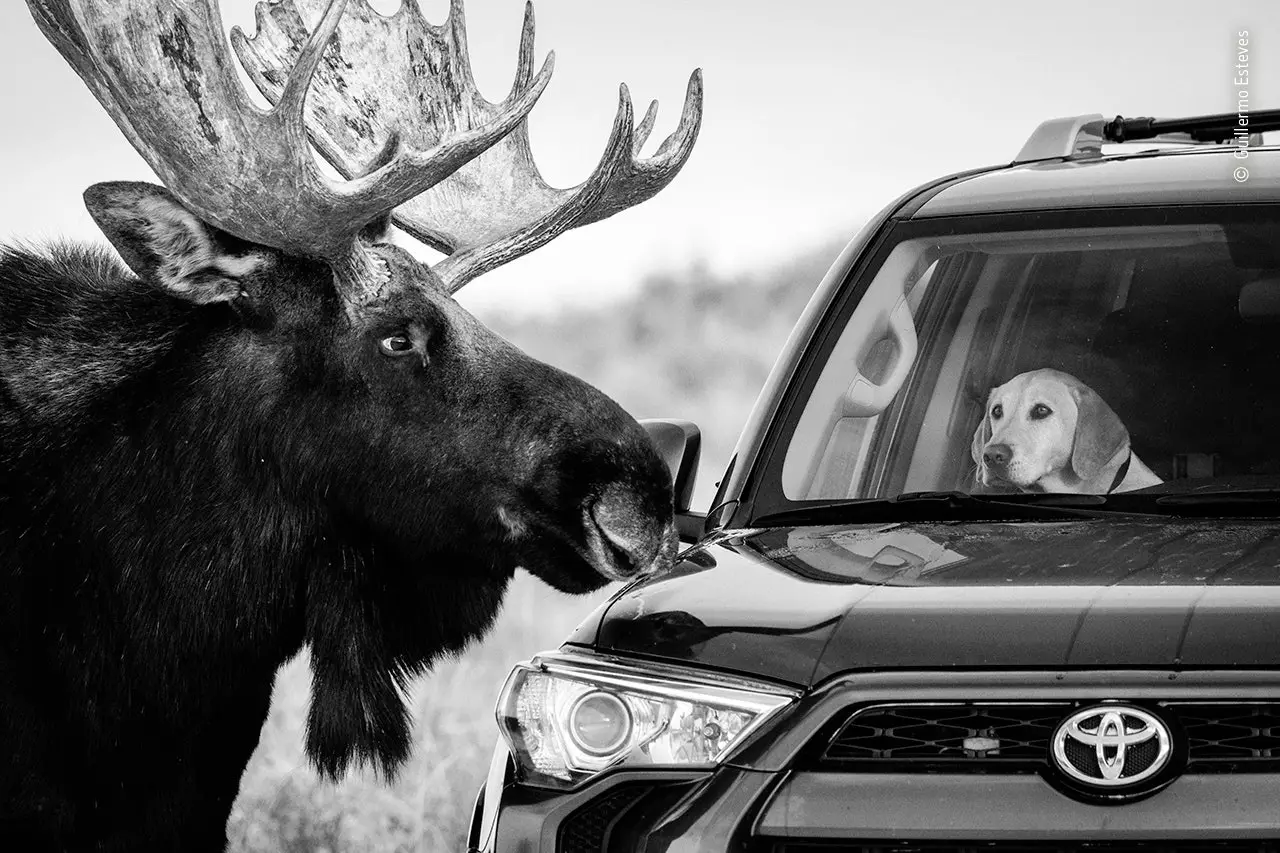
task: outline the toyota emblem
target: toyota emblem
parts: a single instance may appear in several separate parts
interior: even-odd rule
[[[1172,749],[1170,732],[1166,724],[1153,714],[1133,706],[1108,704],[1085,708],[1070,715],[1057,727],[1052,740],[1052,753],[1058,768],[1074,781],[1095,788],[1121,788],[1136,785],[1153,777],[1167,766]]]

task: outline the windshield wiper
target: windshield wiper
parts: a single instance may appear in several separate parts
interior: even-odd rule
[[[1206,516],[1213,517],[1280,516],[1280,488],[1257,488],[1253,489],[1226,489],[1177,494],[1124,493],[1109,495],[1058,493],[1028,493],[975,495],[954,491],[932,491],[908,493],[885,499],[853,499],[806,505],[760,517],[754,522],[759,525],[947,521],[992,521],[1081,520],[1121,516],[1135,517]]]
[[[887,500],[896,503],[912,503],[926,501],[948,501],[975,502],[986,504],[1021,506],[1087,507],[1097,507],[1106,505],[1109,501],[1106,495],[1038,492],[1002,494],[973,494],[956,491],[924,491],[920,492],[903,493]]]
[[[1251,489],[1228,489],[1199,491],[1190,493],[1161,495],[1155,498],[1154,503],[1160,507],[1183,508],[1228,508],[1233,507],[1241,509],[1255,508],[1268,510],[1265,514],[1274,514],[1280,507],[1280,488],[1255,488]]]
[[[1117,514],[1115,509],[1107,509],[1108,497],[1101,495],[1049,493],[1031,493],[1008,495],[975,495],[954,491],[906,493],[887,499],[853,499],[805,506],[772,514],[755,520],[757,524],[806,524],[844,522],[905,521],[973,521],[1089,519]]]

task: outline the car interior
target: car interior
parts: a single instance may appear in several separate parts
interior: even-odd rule
[[[880,497],[922,491],[980,492],[969,447],[990,389],[1025,371],[1048,367],[1072,374],[1099,393],[1128,426],[1132,449],[1166,484],[1153,490],[1186,488],[1189,481],[1280,486],[1280,394],[1275,393],[1280,372],[1280,267],[1275,256],[1277,223],[1270,223],[1269,242],[1256,220],[1242,234],[1220,224],[1048,230],[945,237],[899,243],[878,272],[831,351],[797,423],[783,466],[783,492],[792,500]]]

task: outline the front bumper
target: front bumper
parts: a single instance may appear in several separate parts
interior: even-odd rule
[[[500,745],[478,805],[471,840],[472,850],[583,853],[587,851],[750,851],[836,851],[1087,849],[1184,850],[1193,845],[1218,850],[1275,850],[1280,828],[1280,772],[1186,773],[1150,797],[1119,805],[1099,805],[1072,798],[1036,773],[908,772],[852,772],[817,769],[813,754],[853,706],[883,702],[1036,700],[1125,701],[1204,700],[1275,701],[1280,698],[1280,672],[1077,671],[1057,672],[875,673],[843,676],[812,692],[714,771],[619,770],[601,775],[573,792],[551,792],[520,785],[505,746]]]
[[[606,851],[706,851],[742,849],[728,846],[735,829],[748,823],[778,775],[728,768],[707,772],[619,771],[569,793],[535,791],[517,784],[511,776],[513,766],[505,746],[500,744],[496,756],[507,766],[500,788],[491,777],[478,799],[468,850],[501,853],[542,851],[562,853],[602,853]],[[496,796],[501,803],[486,814],[486,803]]]

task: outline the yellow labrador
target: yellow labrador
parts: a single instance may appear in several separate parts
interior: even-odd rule
[[[990,392],[984,417],[974,435],[971,448],[979,482],[984,485],[1011,485],[1024,492],[1036,491],[1099,494],[1144,488],[1163,482],[1131,451],[1129,433],[1117,414],[1090,388],[1071,375],[1051,369],[1041,369],[1020,374]]]

